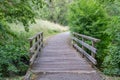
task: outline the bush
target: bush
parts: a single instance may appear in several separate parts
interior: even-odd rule
[[[11,43],[7,44],[3,45],[5,46],[1,45],[0,46],[1,50],[0,51],[1,56],[0,57],[0,70],[1,76],[9,76],[17,74],[21,74],[22,72],[22,76],[24,72],[25,73],[28,67],[28,60],[29,62],[28,54],[25,54],[26,50],[22,45],[23,44],[18,44],[22,42],[18,41],[16,41],[15,45],[14,43],[9,44]]]
[[[112,17],[112,19],[110,23],[109,22],[109,26],[112,26],[106,30],[106,33],[110,35],[111,37],[111,41],[112,39],[111,43],[108,48],[109,48],[110,52],[109,50],[109,53],[104,60],[104,61],[103,65],[105,69],[104,68],[104,73],[108,74],[109,75],[120,75],[120,17]]]
[[[0,38],[1,36],[0,43],[0,78],[3,77],[8,76],[12,76],[16,74],[21,74],[19,75],[23,74],[21,75],[25,74],[26,71],[28,67],[29,61],[28,63],[29,59],[27,52],[28,49],[27,48],[26,43],[24,37],[26,36],[20,36],[19,34],[19,36],[13,32],[12,32],[10,28],[8,30],[7,26],[4,25],[4,29],[2,25],[0,25]]]
[[[106,12],[102,6],[95,0],[79,0],[70,5],[69,13],[68,16],[69,14],[68,18],[70,25],[70,30],[76,32],[87,35],[97,38],[101,40],[101,42],[99,42],[96,46],[98,50],[97,57],[96,56],[98,63],[99,68],[101,66],[104,59],[107,54],[108,50],[107,52],[107,47],[110,42],[110,39],[108,35],[106,35],[108,34],[103,32],[107,29],[108,21],[108,16]]]

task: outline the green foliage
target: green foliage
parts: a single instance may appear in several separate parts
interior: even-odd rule
[[[69,14],[68,19],[70,24],[70,28],[72,32],[73,31],[83,34],[91,36],[97,38],[101,40],[101,42],[96,45],[98,49],[97,58],[99,66],[101,66],[102,62],[103,62],[104,58],[107,54],[105,53],[107,53],[106,48],[107,50],[107,46],[109,43],[109,36],[105,33],[104,32],[107,28],[108,21],[108,17],[105,10],[104,9],[96,0],[87,0],[89,1],[84,0],[80,0],[75,2],[71,5],[70,6]]]
[[[27,50],[28,50],[25,44],[26,44],[23,39],[21,41],[21,38],[15,38],[9,35],[8,35],[9,37],[8,36],[5,40],[4,38],[5,42],[3,41],[0,46],[0,71],[1,75],[0,75],[1,77],[6,76],[10,76],[11,74],[15,74],[19,73],[19,74],[23,73],[21,74],[25,73],[26,69],[27,70],[29,62],[28,63],[29,59],[28,56],[27,52],[28,54]],[[12,37],[12,38],[8,38],[10,37]],[[19,37],[21,37],[20,35]]]
[[[109,50],[110,50],[104,61],[103,65],[105,69],[104,70],[105,73],[110,75],[114,75],[112,74],[116,75],[120,75],[120,17],[113,17],[109,24],[109,26],[112,26],[106,30],[106,34],[107,32],[111,37],[112,42],[111,40],[112,43],[109,45]]]
[[[118,0],[114,0],[110,1],[106,1],[103,3],[102,4],[106,10],[108,14],[108,15],[113,16],[119,16],[120,14],[120,1]]]
[[[37,12],[33,11],[36,7],[38,9],[43,6],[42,3],[43,5],[43,0],[30,0],[32,1],[28,0],[1,0],[0,3],[0,22],[5,23],[9,22],[10,23],[17,22],[15,23],[20,22],[22,22],[25,27],[25,30],[28,31],[28,24],[31,23],[35,22],[34,19],[36,13]]]
[[[26,32],[24,29],[24,27],[20,22],[17,26],[14,22],[14,24],[9,24],[10,27],[9,27],[5,29],[2,27],[0,27],[0,38],[1,36],[0,40],[0,80],[7,80],[2,78],[1,77],[8,77],[8,76],[12,77],[18,75],[24,75],[27,69],[28,69],[29,61],[30,60],[29,57],[30,54],[28,53],[29,47],[29,43],[28,38],[32,37],[34,35],[39,32],[44,32],[44,37],[52,35],[62,31],[64,31],[64,27],[62,27],[56,24],[56,25],[47,21],[37,20],[36,19],[36,24],[31,24],[29,30],[29,32]],[[13,80],[12,78],[11,80]],[[10,30],[7,30],[8,29]]]
[[[36,7],[37,8],[36,10],[40,9],[43,5],[43,0],[12,0],[0,0],[0,77],[6,76],[10,76],[12,74],[20,74],[25,73],[25,72],[27,69],[29,58],[28,59],[27,49],[28,51],[26,44],[26,39],[24,39],[25,36],[18,35],[12,31],[11,30],[9,25],[7,24],[10,23],[17,23],[21,22],[25,27],[24,27],[26,31],[30,30],[28,28],[29,23],[31,23],[35,22],[34,19],[36,15],[36,13],[37,12],[33,11]]]
[[[111,75],[115,75],[119,76],[120,74],[120,16],[120,1],[118,0],[87,0],[89,1],[83,0],[79,0],[70,5],[68,20],[69,20],[70,26],[71,31],[73,31],[84,34],[95,37],[102,40],[101,41],[98,45],[95,46],[98,48],[97,58],[96,56],[98,63],[98,67],[99,67],[103,70],[105,74]]]
[[[97,0],[101,3],[111,3],[115,1],[116,0]]]
[[[70,5],[70,1],[68,0],[62,0],[64,1],[58,0],[50,0],[46,1],[46,6],[43,7],[40,11],[40,18],[52,21],[53,22],[65,25],[67,25],[66,14],[67,16],[66,12],[67,14],[67,7],[69,3]]]

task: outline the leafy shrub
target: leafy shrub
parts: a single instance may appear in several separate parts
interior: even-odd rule
[[[4,32],[1,28],[0,32],[0,36],[2,37],[2,41],[0,38],[1,43],[0,44],[0,77],[9,76],[16,74],[24,74],[26,71],[28,67],[29,62],[28,62],[29,60],[27,52],[28,49],[27,48],[26,43],[24,39],[20,39],[23,37],[15,35],[13,32],[9,31],[10,30],[9,28],[8,32],[6,28]]]
[[[76,32],[87,35],[97,38],[101,40],[101,42],[99,42],[96,46],[98,50],[97,56],[98,66],[102,66],[101,65],[104,59],[107,54],[107,50],[106,50],[109,43],[110,43],[109,39],[110,40],[108,35],[106,35],[108,34],[103,32],[107,29],[108,21],[108,16],[106,12],[102,6],[95,0],[79,0],[70,5],[69,13],[68,16],[69,14],[68,18],[70,25],[70,30]]]
[[[108,54],[104,60],[104,61],[103,65],[105,69],[104,68],[104,73],[111,75],[114,75],[112,74],[116,75],[120,75],[120,17],[112,17],[112,19],[110,23],[109,22],[109,26],[112,26],[110,27],[106,30],[106,33],[110,35],[111,36],[111,40],[112,40],[110,45],[109,46],[109,50],[110,50]]]

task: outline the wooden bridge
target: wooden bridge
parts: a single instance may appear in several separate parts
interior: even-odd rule
[[[97,53],[97,49],[95,47],[95,43],[99,42],[100,40],[91,37],[76,33],[73,33],[70,37],[70,33],[68,32],[61,33],[50,38],[43,44],[43,33],[41,32],[39,33],[33,37],[29,39],[30,43],[30,53],[31,57],[30,62],[30,71],[34,73],[39,73],[43,72],[44,74],[44,75],[48,73],[63,73],[61,74],[70,73],[76,73],[83,76],[78,79],[76,79],[76,77],[73,79],[72,78],[68,79],[62,79],[56,78],[58,79],[46,79],[48,80],[101,80],[100,77],[97,72],[93,67],[93,66],[97,64],[97,62],[95,58],[95,54]],[[25,80],[31,80],[30,77],[29,73],[27,73],[25,77]],[[34,80],[47,80],[45,79],[41,79],[38,74],[38,78]],[[85,78],[83,79],[83,77],[87,77]],[[85,75],[86,73],[87,75],[87,76]],[[94,75],[91,75],[92,73]],[[66,76],[64,75],[63,75],[64,77]],[[89,73],[90,75],[88,75]],[[69,77],[71,77],[70,75]]]

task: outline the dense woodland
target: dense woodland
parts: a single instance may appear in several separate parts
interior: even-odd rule
[[[61,0],[11,0],[0,0],[0,78],[13,76],[16,75],[24,75],[29,65],[29,55],[28,50],[29,46],[28,42],[28,38],[33,35],[39,31],[33,31],[35,32],[30,31],[30,27],[29,26],[34,23],[37,23],[36,19],[48,20],[52,22],[67,26],[69,26],[71,32],[76,32],[87,35],[97,38],[101,40],[102,41],[95,46],[99,49],[98,50],[97,57],[96,58],[98,62],[97,66],[104,74],[112,76],[120,76],[120,1],[118,0]],[[59,32],[59,31],[51,29],[47,30],[46,28],[44,29],[39,30],[45,32],[46,36]],[[13,23],[14,24],[16,25],[21,24],[18,28],[13,27]],[[19,29],[23,28],[23,27],[20,26],[24,26],[24,30],[25,31],[22,31],[18,32]]]

